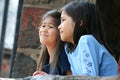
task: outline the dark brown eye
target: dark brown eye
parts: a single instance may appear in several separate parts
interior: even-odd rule
[[[61,19],[61,22],[65,21],[65,19]]]
[[[47,25],[43,24],[39,27],[43,28]]]
[[[55,26],[51,24],[50,23],[49,28],[54,28]]]

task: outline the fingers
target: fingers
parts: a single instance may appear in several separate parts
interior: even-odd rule
[[[35,71],[33,74],[33,76],[40,75],[46,75],[48,73],[41,71]]]

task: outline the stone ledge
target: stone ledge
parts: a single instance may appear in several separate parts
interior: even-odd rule
[[[120,76],[116,76],[106,77],[102,77],[98,76],[94,77],[88,76],[63,76],[55,75],[57,76],[50,75],[47,75],[43,76],[34,76],[29,79],[32,80],[120,80]]]
[[[65,76],[55,75],[57,76],[51,75],[46,75],[44,76],[30,76],[23,78],[13,78],[15,79],[11,78],[0,78],[2,80],[120,80],[120,75],[118,76],[102,77],[98,76],[94,77],[88,76]]]

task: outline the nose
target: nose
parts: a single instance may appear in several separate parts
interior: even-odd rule
[[[44,30],[42,31],[47,32],[48,30],[48,28],[46,27],[42,29]]]
[[[59,25],[58,28],[59,31],[61,29],[61,25]]]
[[[39,33],[44,32],[44,33],[48,32],[48,28],[46,27],[42,28],[40,28],[39,31]]]

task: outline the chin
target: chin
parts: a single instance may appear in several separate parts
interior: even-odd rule
[[[40,43],[45,45],[46,43],[46,42],[41,40]]]
[[[60,39],[63,41],[65,41],[65,39],[63,38]]]

